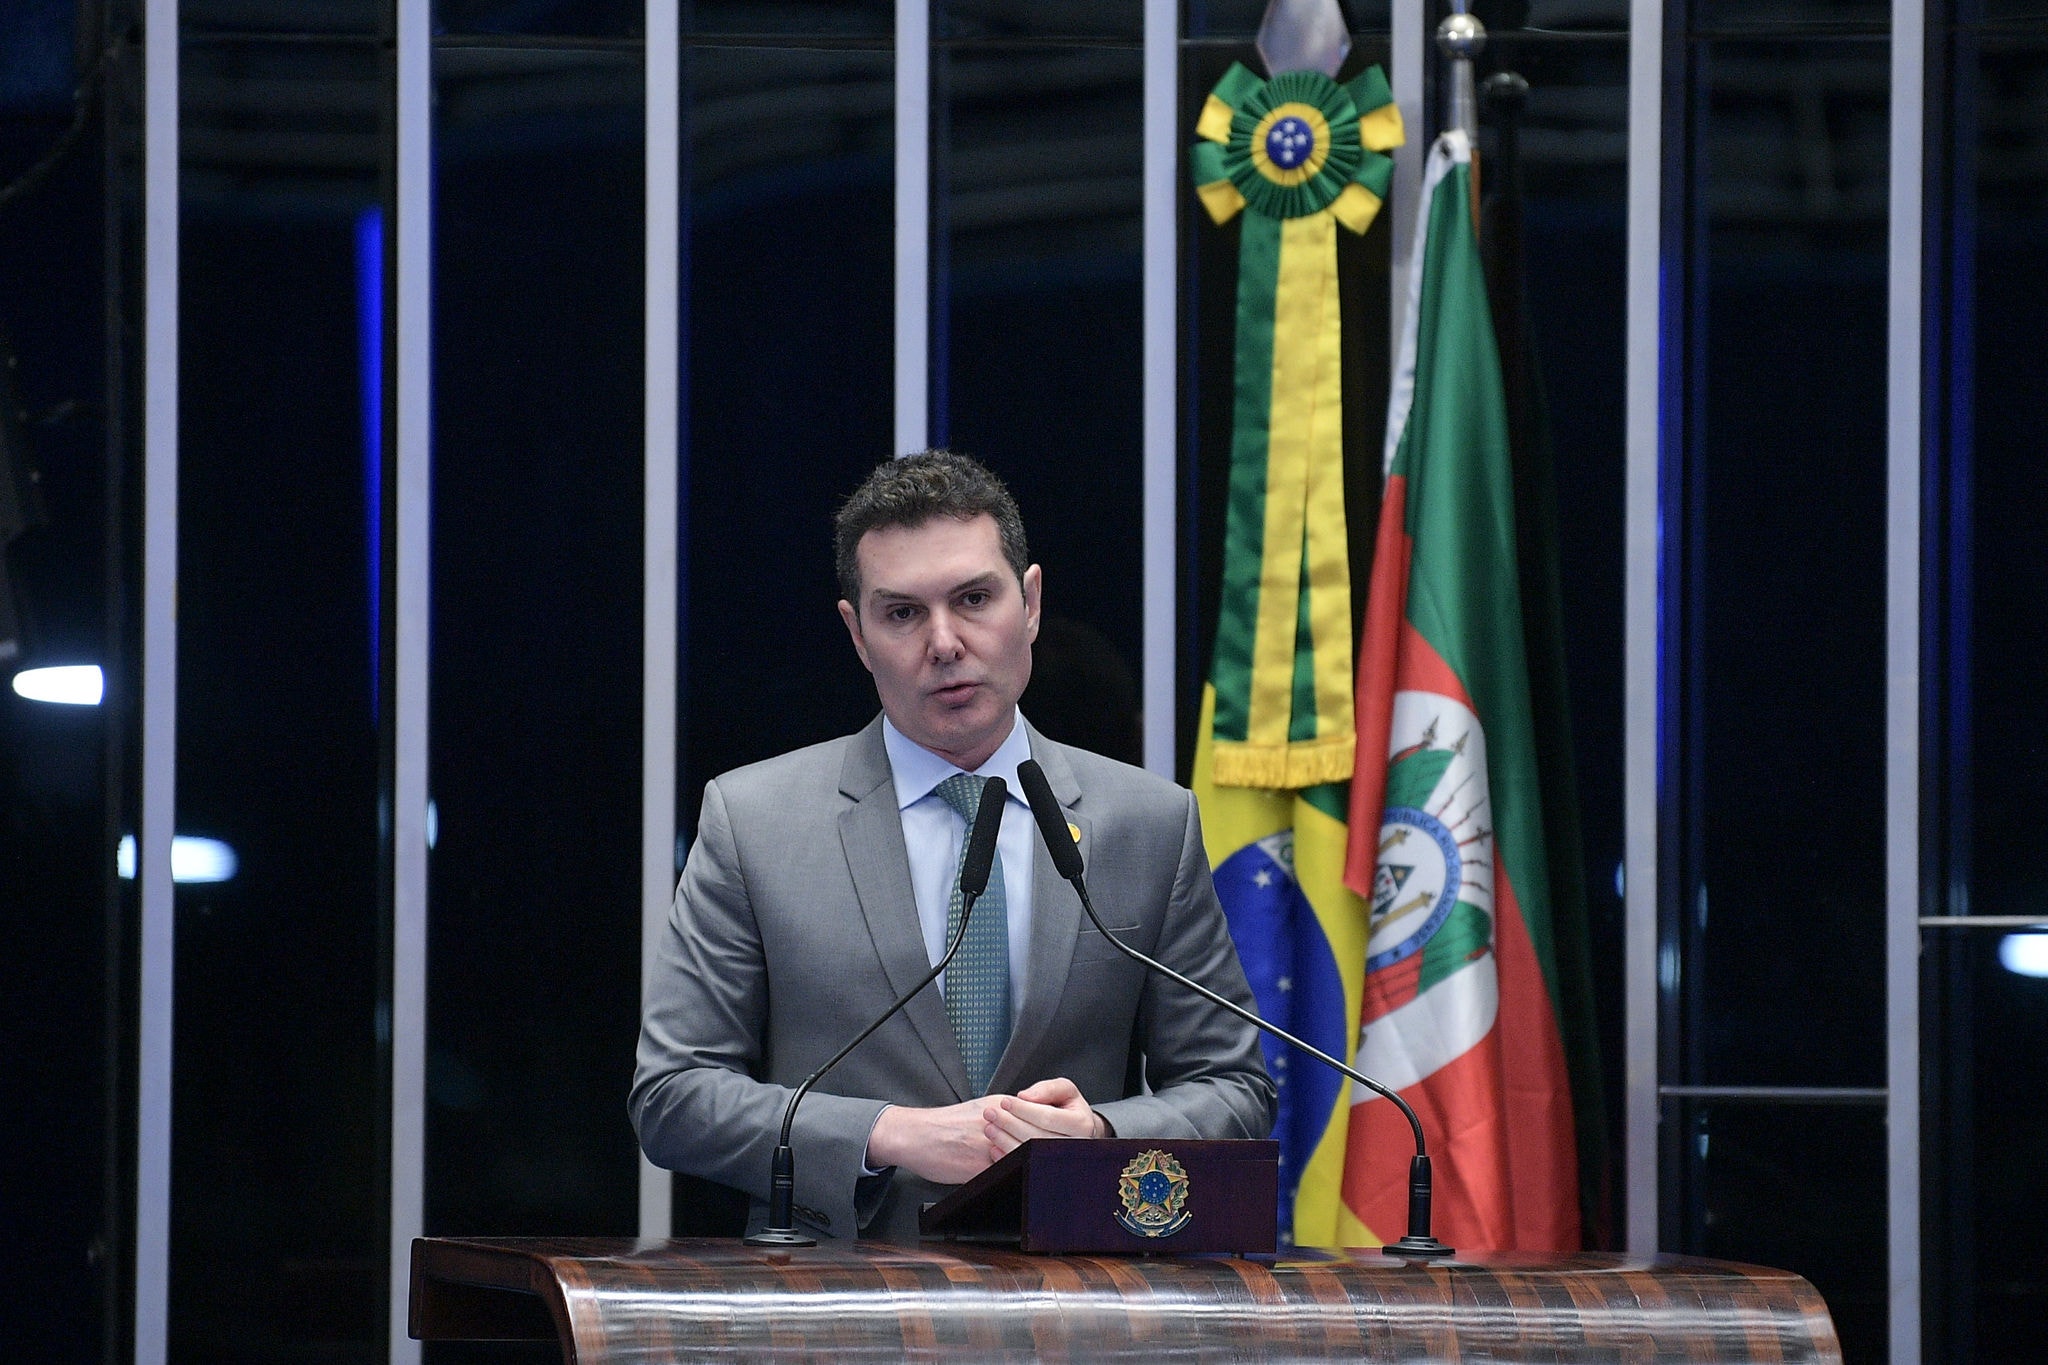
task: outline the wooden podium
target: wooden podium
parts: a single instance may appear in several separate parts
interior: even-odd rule
[[[567,1365],[648,1365],[685,1360],[814,1361],[1101,1361],[1218,1360],[1839,1362],[1840,1349],[1825,1303],[1806,1281],[1788,1272],[1682,1257],[1488,1255],[1406,1263],[1378,1252],[1298,1252],[1283,1258],[1033,1256],[965,1244],[930,1242],[918,1247],[839,1241],[791,1251],[763,1251],[724,1238],[645,1242],[621,1238],[434,1238],[413,1243],[410,1320],[413,1337],[429,1340],[555,1340]]]

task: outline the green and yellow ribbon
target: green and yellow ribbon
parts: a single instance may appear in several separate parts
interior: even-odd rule
[[[1404,141],[1403,122],[1377,65],[1343,86],[1317,71],[1289,71],[1264,80],[1234,63],[1205,102],[1191,158],[1198,196],[1219,225],[1243,212],[1235,358],[1235,399],[1221,608],[1211,676],[1215,694],[1213,781],[1222,786],[1302,788],[1350,777],[1355,746],[1348,546],[1342,483],[1341,337],[1334,230],[1366,231],[1382,206],[1393,164],[1383,153]]]

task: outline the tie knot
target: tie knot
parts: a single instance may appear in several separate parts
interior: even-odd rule
[[[948,778],[937,785],[933,791],[967,822],[971,825],[975,819],[986,779],[976,775],[961,773]]]

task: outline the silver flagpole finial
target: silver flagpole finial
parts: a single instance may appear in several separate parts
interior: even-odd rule
[[[1447,128],[1457,128],[1475,139],[1477,134],[1477,115],[1472,60],[1485,46],[1486,32],[1483,24],[1460,5],[1458,11],[1446,16],[1437,27],[1436,40],[1439,49],[1450,62],[1450,76],[1445,124]]]
[[[1334,79],[1352,45],[1338,0],[1270,0],[1256,36],[1256,45],[1269,77],[1296,70],[1314,70]]]

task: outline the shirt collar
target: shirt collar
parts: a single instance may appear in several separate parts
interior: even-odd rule
[[[903,735],[885,715],[882,722],[884,742],[899,808],[904,809],[931,794],[941,781],[965,771]],[[1004,778],[1010,797],[1019,798],[1017,767],[1031,756],[1028,734],[1021,712],[1015,712],[1011,732],[988,759],[973,772],[976,776]]]

